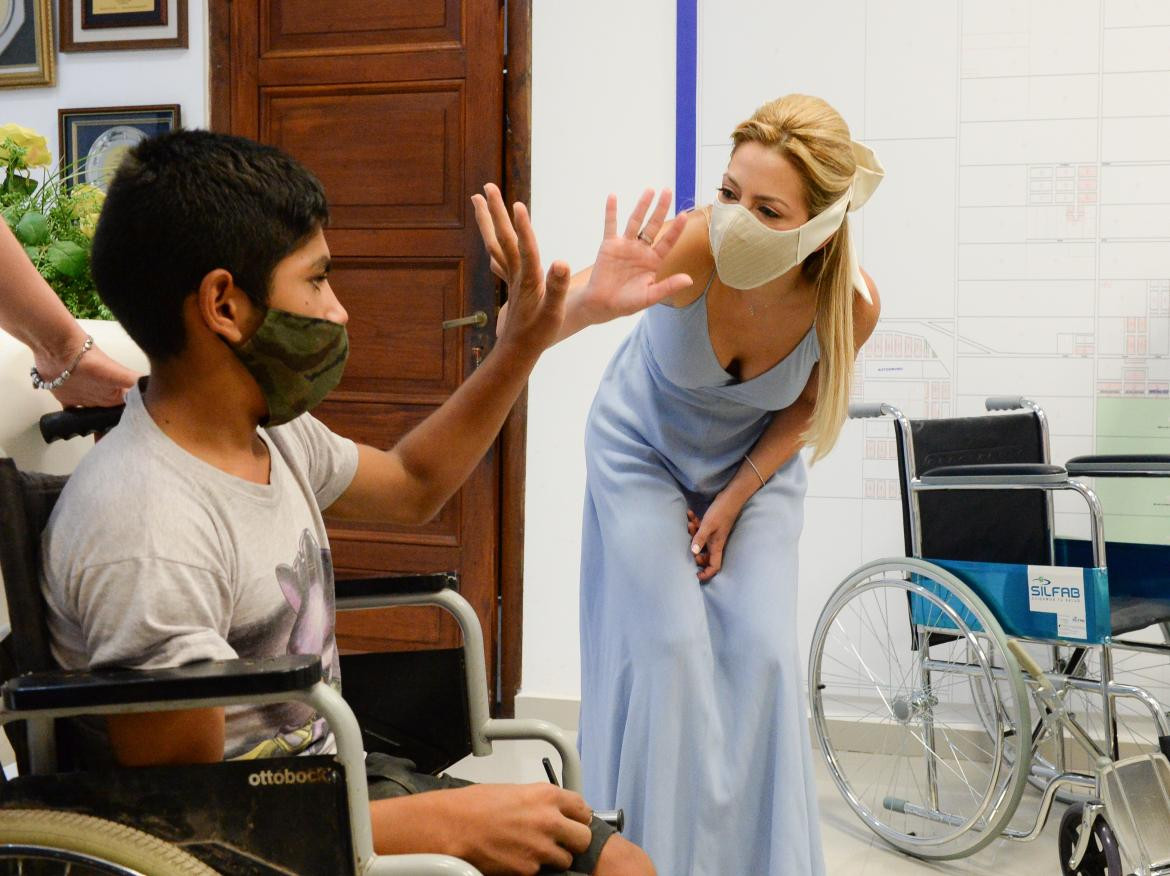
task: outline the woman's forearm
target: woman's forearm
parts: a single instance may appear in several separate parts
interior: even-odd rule
[[[744,502],[767,482],[775,472],[792,459],[804,444],[803,436],[813,413],[814,403],[802,395],[796,402],[775,414],[765,431],[757,441],[725,489],[741,495]]]
[[[86,333],[37,271],[6,223],[0,221],[0,263],[3,267],[0,277],[0,327],[27,346],[41,359],[68,362],[80,351]]]

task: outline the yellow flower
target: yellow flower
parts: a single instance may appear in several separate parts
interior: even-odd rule
[[[25,165],[30,168],[47,167],[51,162],[51,158],[45,137],[28,128],[12,123],[0,126],[0,144],[7,140],[11,140],[18,146],[27,150],[23,160]],[[0,161],[7,161],[10,157],[4,148],[0,146]]]
[[[79,221],[79,230],[87,239],[92,239],[96,231],[96,227],[98,219],[98,213],[83,215]]]
[[[95,186],[88,184],[81,184],[73,187],[69,196],[73,215],[80,219],[91,216],[96,219],[102,208],[106,197],[105,192]]]

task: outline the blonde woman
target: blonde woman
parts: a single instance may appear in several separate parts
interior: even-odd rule
[[[589,415],[581,584],[582,690],[580,745],[586,774],[585,795],[594,805],[625,808],[628,837],[647,849],[661,873],[673,876],[821,874],[823,866],[796,622],[797,550],[807,478],[799,449],[810,444],[815,460],[831,450],[845,418],[856,351],[872,333],[879,311],[878,291],[854,261],[846,215],[866,201],[882,174],[871,151],[851,141],[848,126],[831,106],[814,96],[790,95],[763,105],[733,132],[733,151],[713,205],[692,213],[679,240],[660,260],[659,279],[683,273],[696,280],[650,309],[613,357]],[[623,240],[608,234],[593,268],[574,280],[562,337],[615,312],[629,312],[649,303],[613,293],[632,246],[641,241],[645,259],[656,257],[665,211],[660,204],[644,228],[629,227]]]

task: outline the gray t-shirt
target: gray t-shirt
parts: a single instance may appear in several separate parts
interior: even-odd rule
[[[270,483],[262,486],[225,473],[183,450],[157,427],[134,389],[119,425],[85,456],[68,482],[43,537],[43,590],[47,604],[53,654],[63,668],[164,668],[210,659],[257,658],[290,654],[320,654],[327,681],[340,686],[334,631],[334,578],[322,512],[347,489],[357,469],[357,449],[353,442],[335,435],[307,413],[287,424],[258,432],[270,451]],[[228,708],[225,756],[231,758],[333,751],[333,740],[321,720],[301,703]]]

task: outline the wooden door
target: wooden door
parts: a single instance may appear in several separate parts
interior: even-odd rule
[[[233,0],[212,4],[213,122],[217,128],[279,146],[306,164],[323,182],[332,212],[327,237],[333,254],[332,285],[350,315],[351,356],[344,379],[316,412],[333,430],[362,442],[386,448],[448,398],[491,347],[493,325],[444,330],[441,323],[481,310],[494,316],[498,293],[475,227],[469,196],[503,175],[504,109],[503,10],[497,0]],[[483,626],[489,666],[496,665],[500,554],[500,453],[496,447],[434,521],[418,529],[352,523],[332,525],[330,534],[337,575],[353,577],[381,572],[455,571]],[[337,623],[340,645],[351,650],[446,647],[459,641],[455,625],[441,611],[421,608],[344,614]]]

